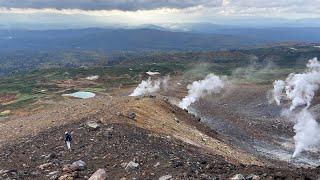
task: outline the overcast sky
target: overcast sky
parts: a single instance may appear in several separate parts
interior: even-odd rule
[[[262,19],[297,20],[305,19],[320,18],[320,0],[0,0],[0,24],[3,26],[12,26],[18,24],[32,24],[75,25],[89,25],[87,26],[116,24],[121,25],[134,25],[149,24],[162,25],[178,23],[186,23],[207,22],[215,24],[220,24],[231,19],[238,19],[240,20],[253,19],[257,20]]]

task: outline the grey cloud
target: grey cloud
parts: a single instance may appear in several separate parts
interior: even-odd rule
[[[254,0],[225,0],[223,1],[228,1],[230,5],[236,6],[238,7],[242,7],[265,8],[280,8],[280,7],[284,8],[294,6],[298,6],[302,8],[306,6],[313,5],[319,5],[320,1],[320,0],[258,0],[260,1]]]
[[[45,8],[68,9],[72,9],[95,10],[107,10],[114,9],[134,11],[135,10],[163,8],[185,8],[192,7],[200,5],[209,6],[218,6],[222,4],[222,0],[0,0],[0,7],[11,8]]]

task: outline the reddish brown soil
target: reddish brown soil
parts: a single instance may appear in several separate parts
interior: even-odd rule
[[[16,95],[18,94],[14,93],[8,93],[6,94],[0,94],[0,104],[4,104],[12,101],[16,99]]]

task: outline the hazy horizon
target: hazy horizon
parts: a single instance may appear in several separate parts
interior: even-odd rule
[[[319,17],[320,0],[306,0],[308,1],[296,0],[270,2],[266,0],[255,1],[249,0],[198,0],[200,1],[188,0],[179,1],[173,0],[156,0],[107,1],[101,0],[97,1],[87,0],[68,0],[66,1],[50,0],[39,1],[35,0],[0,0],[0,29],[15,29],[19,28],[26,29],[52,29],[79,28],[98,27],[102,28],[119,27],[135,27],[145,25],[153,25],[171,29],[184,30],[184,25],[196,24],[219,25],[243,27],[320,27]]]

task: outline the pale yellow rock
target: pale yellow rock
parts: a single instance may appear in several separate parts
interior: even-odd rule
[[[2,111],[0,114],[0,116],[5,116],[11,114],[11,110],[4,110],[6,111]]]

